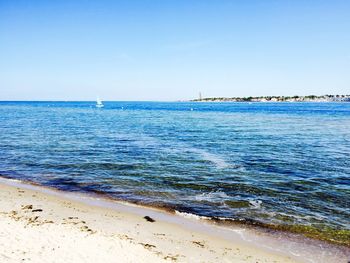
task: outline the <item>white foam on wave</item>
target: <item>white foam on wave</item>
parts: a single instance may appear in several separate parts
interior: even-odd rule
[[[21,180],[17,179],[10,179],[12,178],[6,180],[8,180],[14,182],[23,182]]]
[[[218,191],[214,191],[212,192],[199,194],[194,196],[194,199],[197,201],[204,201],[213,202],[218,201],[223,202],[223,201],[228,199],[229,197],[226,193]]]
[[[0,178],[0,182],[2,180],[6,182],[6,181],[10,182],[19,183],[23,183],[25,182],[19,179],[7,178]]]
[[[180,211],[175,210],[175,214],[181,216],[185,218],[198,220],[209,219],[211,218],[204,216],[200,216],[190,213],[182,212],[178,212]]]
[[[252,207],[257,209],[261,208],[262,202],[261,200],[249,200],[249,203]]]

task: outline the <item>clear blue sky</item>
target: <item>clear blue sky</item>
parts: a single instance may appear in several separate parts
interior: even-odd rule
[[[177,100],[195,98],[200,90],[204,97],[215,96],[233,96],[331,94],[350,94],[350,1],[284,0],[239,0],[223,1],[206,0],[112,1],[24,1],[0,0],[0,100],[94,100],[98,95],[105,100]]]

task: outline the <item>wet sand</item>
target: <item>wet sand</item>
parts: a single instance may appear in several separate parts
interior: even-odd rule
[[[243,242],[238,238],[229,240],[222,235],[220,228],[206,227],[202,223],[193,221],[155,209],[119,204],[106,200],[100,200],[86,196],[73,195],[58,191],[22,184],[5,183],[1,179],[0,184],[0,262],[147,262],[267,262],[304,262],[285,254],[266,250],[254,245]]]

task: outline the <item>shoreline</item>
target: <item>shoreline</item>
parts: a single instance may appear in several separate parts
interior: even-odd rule
[[[79,214],[71,217],[82,217],[84,222],[88,222],[92,215],[99,217],[102,223],[98,224],[94,223],[86,229],[92,231],[90,236],[95,236],[102,232],[110,233],[111,226],[116,224],[121,228],[135,241],[130,243],[138,249],[141,243],[146,245],[142,248],[151,253],[150,258],[156,255],[156,263],[168,260],[182,262],[190,261],[197,262],[188,258],[200,248],[198,261],[215,262],[218,258],[223,262],[269,262],[275,261],[280,262],[347,262],[349,255],[348,248],[341,249],[331,245],[324,247],[324,242],[314,242],[306,244],[302,240],[290,235],[287,239],[283,232],[279,237],[274,234],[261,232],[240,226],[225,227],[206,220],[195,219],[190,215],[168,212],[163,209],[151,208],[130,203],[112,200],[93,195],[60,191],[55,189],[21,182],[17,180],[0,178],[1,196],[7,191],[13,195],[2,196],[0,203],[0,224],[3,217],[15,216],[4,209],[10,198],[17,206],[16,215],[20,214],[23,207],[30,205],[29,202],[34,203],[44,211],[49,207],[54,207],[61,202],[58,211],[50,211],[58,217],[62,214],[71,213]],[[183,233],[170,239],[166,242],[159,240],[156,235],[149,236],[150,232],[147,228],[146,231],[136,230],[139,226],[157,228],[155,232],[168,232],[166,236]],[[113,214],[131,219],[126,222],[109,222],[108,216],[103,218],[103,214]],[[48,213],[45,220],[55,222],[48,225],[61,226]],[[177,250],[164,243],[179,243]],[[76,211],[82,206],[89,212],[82,214]],[[28,220],[24,214],[18,221]],[[145,216],[156,221],[152,223],[147,221]],[[71,204],[62,206],[62,202]],[[182,239],[188,239],[186,244]],[[179,252],[188,251],[180,255]],[[119,242],[126,241],[120,238]],[[25,193],[28,197],[23,199]],[[319,251],[322,246],[323,252]],[[134,254],[132,248],[130,253]],[[38,200],[39,195],[42,201]]]
[[[52,193],[58,194],[58,196],[67,195],[73,195],[75,198],[80,196],[83,199],[87,197],[102,201],[103,200],[116,204],[116,203],[121,204],[127,207],[134,206],[144,209],[156,210],[163,213],[185,217],[189,219],[196,220],[207,223],[207,224],[221,226],[225,228],[246,228],[259,234],[265,234],[269,236],[279,235],[288,237],[288,239],[295,240],[298,242],[304,242],[316,244],[317,246],[336,247],[344,248],[344,250],[349,250],[349,259],[350,257],[350,240],[346,240],[346,236],[340,239],[337,233],[332,234],[339,239],[334,239],[330,236],[325,238],[322,232],[317,232],[311,231],[306,227],[308,226],[292,224],[294,225],[276,225],[264,222],[253,220],[239,220],[223,217],[212,217],[199,215],[186,211],[181,211],[176,208],[167,206],[163,204],[135,202],[130,200],[123,199],[112,197],[103,192],[95,191],[71,191],[57,188],[53,186],[43,185],[35,182],[13,178],[2,175],[0,175],[0,185],[3,179],[5,183],[14,182],[22,186],[36,187],[42,191],[48,190]],[[341,230],[337,231],[342,234]],[[102,204],[94,204],[98,206]],[[120,210],[120,207],[115,208]]]

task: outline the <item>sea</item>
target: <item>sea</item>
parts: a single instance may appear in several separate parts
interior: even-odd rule
[[[71,192],[91,193],[113,199],[171,210],[177,213],[215,220],[215,222],[247,224],[280,231],[286,231],[344,246],[350,246],[350,103],[289,103],[187,102],[104,102],[104,108],[97,108],[94,102],[56,102],[48,101],[32,102],[28,101],[14,102],[2,101],[0,105],[0,177],[14,179]]]

